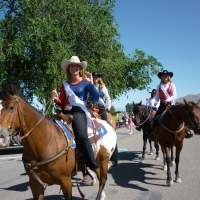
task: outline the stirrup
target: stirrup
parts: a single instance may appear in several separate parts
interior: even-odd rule
[[[87,167],[86,172],[83,176],[83,178],[81,183],[82,185],[86,185],[90,186],[95,184],[96,182],[96,176],[94,172],[88,168]]]

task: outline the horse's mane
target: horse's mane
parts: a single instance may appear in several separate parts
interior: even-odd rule
[[[5,89],[1,91],[0,92],[0,100],[7,101],[9,101],[13,99],[13,96],[17,96],[21,98],[24,101],[39,114],[42,115],[43,115],[42,111],[40,111],[36,108],[33,106],[28,102],[27,101],[21,93],[19,89],[18,91],[15,87],[15,86],[12,85],[11,89],[10,87]],[[49,117],[45,116],[45,118],[49,119]]]

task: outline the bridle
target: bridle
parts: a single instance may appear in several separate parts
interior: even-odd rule
[[[162,114],[159,120],[159,123],[163,128],[172,133],[176,133],[175,134],[180,132],[184,129],[185,125],[185,124],[183,121],[182,124],[183,124],[181,128],[179,130],[175,131],[173,131],[169,129],[161,123],[161,121],[163,117],[166,113],[167,111],[171,113],[169,114],[173,115],[171,116],[178,121],[181,121],[175,117],[171,111],[170,108],[166,108],[166,109]],[[193,127],[192,128],[196,130],[197,129],[191,119],[191,116],[190,118],[188,107],[186,113],[189,119],[189,120]]]
[[[24,117],[26,116],[22,111],[22,110],[19,98],[18,97],[14,95],[13,97],[16,101],[16,105],[17,104],[14,109],[15,109],[14,112],[13,118],[11,122],[11,124],[8,128],[9,133],[11,133],[8,135],[12,135],[12,127],[14,122],[16,118],[17,113],[18,113],[20,125],[20,128],[18,132],[19,132],[19,141],[22,141],[29,136],[32,132],[41,122],[45,117],[45,115],[42,116],[39,121],[35,124],[33,128],[24,135],[22,136],[20,135],[21,129],[22,131],[25,127],[25,122]]]
[[[136,106],[138,107],[141,112],[142,110],[142,117],[145,118],[144,110],[142,106]],[[150,111],[149,114],[147,118],[141,123],[137,126],[139,126],[143,125],[150,117],[151,115]],[[140,119],[141,121],[141,116]]]

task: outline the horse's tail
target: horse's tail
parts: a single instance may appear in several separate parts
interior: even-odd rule
[[[117,144],[116,142],[116,146],[114,151],[110,159],[110,160],[114,166],[118,166],[118,149]]]

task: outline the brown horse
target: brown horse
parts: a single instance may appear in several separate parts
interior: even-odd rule
[[[191,104],[184,100],[184,104],[171,106],[164,111],[159,121],[158,131],[159,131],[158,135],[158,139],[161,146],[162,152],[163,150],[163,155],[165,155],[165,159],[167,164],[167,185],[171,186],[173,183],[170,170],[170,149],[172,149],[174,145],[176,149],[175,158],[176,167],[175,172],[175,182],[179,183],[181,180],[179,174],[179,166],[180,154],[183,147],[183,141],[185,137],[185,125],[186,125],[191,129],[193,130],[196,135],[200,135],[200,111],[197,106],[197,105],[193,103]]]
[[[58,126],[51,120],[45,117],[16,94],[12,87],[8,90],[2,91],[0,93],[0,133],[2,132],[8,135],[18,132],[24,147],[23,157],[24,167],[29,177],[30,186],[34,199],[41,200],[44,198],[44,191],[48,183],[49,185],[55,184],[60,185],[63,193],[66,200],[72,200],[72,188],[71,175],[75,170],[75,168],[81,170],[81,166],[76,166],[75,153],[75,148],[72,148],[72,139],[68,142],[61,128]],[[99,190],[96,199],[104,199],[105,197],[104,187],[107,179],[108,163],[111,156],[116,145],[116,134],[110,126],[102,120],[102,124],[106,127],[106,125],[110,127],[104,137],[96,142],[93,147],[95,150],[96,160],[100,167],[95,172],[99,181]]]

